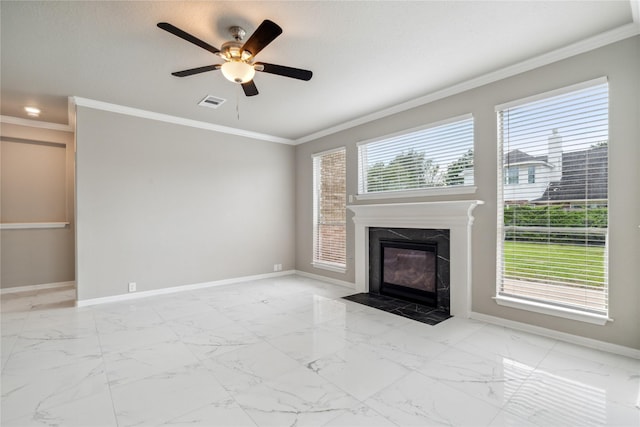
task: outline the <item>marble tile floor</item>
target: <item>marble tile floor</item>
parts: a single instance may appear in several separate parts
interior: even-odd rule
[[[433,326],[342,299],[354,291],[298,275],[274,278],[80,308],[73,307],[74,289],[58,289],[6,294],[1,296],[1,422],[2,426],[373,426],[640,426],[640,361],[480,322],[453,317]]]

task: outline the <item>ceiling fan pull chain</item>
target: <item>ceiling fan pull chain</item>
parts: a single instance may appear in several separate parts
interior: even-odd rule
[[[236,91],[236,110],[237,118],[238,122],[240,120],[239,103],[239,91],[240,86],[238,84],[238,88]]]

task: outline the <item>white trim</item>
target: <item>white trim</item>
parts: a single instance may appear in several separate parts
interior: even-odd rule
[[[460,201],[449,201],[356,205],[347,206],[348,209],[354,212],[353,221],[355,225],[355,251],[354,262],[356,291],[361,292],[369,292],[369,227],[436,229],[450,229],[450,313],[467,319],[471,310],[472,280],[471,270],[472,264],[471,240],[472,236],[471,230],[474,220],[472,212],[476,206],[484,204],[482,200],[462,200]]]
[[[68,132],[74,132],[73,126],[61,124],[41,121],[21,118],[17,117],[10,116],[0,115],[0,123],[12,124],[22,126],[52,130]]]
[[[322,160],[324,156],[330,156],[334,154],[339,154],[346,159],[346,146],[341,146],[335,148],[316,153],[312,155],[312,170],[313,178],[312,182],[313,222],[312,232],[313,236],[313,251],[311,263],[313,267],[343,274],[346,272],[346,260],[344,265],[334,262],[330,262],[318,259],[318,248],[321,242],[319,234],[320,226],[320,199],[322,175],[321,166]],[[346,164],[343,171],[346,176]],[[346,252],[346,240],[344,243]],[[346,226],[346,216],[345,218],[345,228]],[[333,252],[334,248],[329,252]],[[346,192],[344,195],[346,199]]]
[[[71,128],[71,131],[75,132],[76,124],[76,107],[75,100],[73,96],[69,96],[67,99],[67,111],[69,127]]]
[[[70,222],[46,222],[38,223],[34,222],[32,223],[0,223],[0,229],[4,230],[7,229],[54,229],[65,228],[69,226]]]
[[[493,298],[497,304],[502,306],[544,314],[568,319],[602,326],[609,322],[614,320],[606,316],[587,312],[534,301],[529,301],[517,298],[508,297],[499,295]]]
[[[199,121],[141,109],[114,104],[95,100],[78,97],[73,97],[75,105],[132,116],[186,126],[239,136],[265,141],[291,145],[294,144],[294,140],[256,132],[249,131],[211,123]]]
[[[0,289],[0,294],[7,294],[14,293],[27,292],[38,291],[48,289],[61,288],[71,286],[75,286],[75,281],[69,281],[65,282],[59,282],[43,284],[22,286],[18,286]]]
[[[640,350],[629,347],[619,345],[588,338],[550,329],[510,320],[494,316],[476,312],[471,312],[470,318],[476,320],[521,331],[532,333],[561,341],[579,345],[636,359],[640,359]]]
[[[414,127],[409,129],[405,129],[389,134],[357,142],[355,146],[367,145],[371,143],[379,142],[410,134],[416,132],[418,132],[437,127],[459,122],[466,120],[473,119],[473,113],[466,113],[461,115]]]
[[[549,295],[545,296],[538,296],[539,301],[504,294],[523,294],[517,291],[501,294],[502,290],[508,284],[502,282],[506,275],[505,246],[507,242],[505,231],[510,230],[518,230],[535,232],[557,230],[553,227],[517,226],[504,226],[505,205],[509,204],[510,200],[505,200],[509,185],[503,177],[504,170],[509,172],[505,160],[508,155],[503,153],[508,146],[508,142],[505,138],[505,131],[509,131],[510,127],[505,118],[511,110],[545,101],[538,105],[544,106],[557,100],[557,103],[586,89],[596,88],[599,96],[601,92],[606,92],[608,102],[608,77],[599,77],[500,104],[495,106],[498,134],[498,161],[497,200],[498,213],[497,220],[496,277],[501,278],[496,285],[496,294],[493,298],[498,305],[602,326],[609,322],[613,321],[606,313],[589,311],[588,297],[582,297],[584,310],[577,307],[565,307],[554,304],[554,300],[559,301],[559,297],[554,298],[550,289],[560,289],[561,282],[559,278],[547,278],[546,283],[535,284],[531,281],[528,286],[539,290],[548,285]],[[608,288],[607,277],[605,274],[603,309],[607,312]],[[529,142],[525,148],[547,147],[540,140],[535,143]],[[521,118],[522,124],[531,122],[529,115],[525,113]],[[566,232],[572,229],[565,227],[558,227],[557,232]],[[582,93],[581,103],[590,102],[587,96]],[[609,268],[605,250],[605,269]],[[604,229],[602,233],[606,236],[608,230]],[[589,232],[589,228],[584,228],[583,231]],[[518,288],[514,281],[511,285]],[[551,177],[550,181],[559,180]],[[569,118],[565,118],[565,122],[569,122]],[[594,301],[593,307],[598,307]],[[590,291],[585,291],[588,296]],[[547,161],[551,163],[550,157]]]
[[[305,277],[317,280],[322,281],[341,286],[351,289],[356,289],[355,283],[332,278],[303,271],[299,270],[295,270],[295,274]]]
[[[325,150],[320,152],[312,153],[310,157],[315,158],[324,155],[330,154],[336,152],[342,151],[344,150],[346,154],[346,146],[342,146],[331,149]]]
[[[460,115],[429,123],[408,129],[404,129],[390,134],[357,142],[358,154],[358,193],[355,200],[371,200],[395,198],[416,197],[465,194],[475,194],[475,186],[471,192],[468,188],[456,191],[453,187],[461,187],[465,185],[434,187],[426,186],[409,190],[385,190],[368,192],[366,188],[368,184],[368,171],[364,170],[370,166],[368,159],[370,149],[375,151],[374,146],[383,146],[383,152],[385,156],[392,154],[399,154],[400,148],[413,147],[427,143],[434,143],[438,152],[442,151],[441,142],[428,136],[429,131],[438,128],[448,128],[453,125],[460,126],[471,125],[471,151],[473,151],[475,139],[474,135],[475,125],[473,113],[466,113]],[[456,133],[456,147],[461,148],[458,143],[465,142],[464,133],[458,129]],[[459,135],[463,135],[461,139],[457,139]]]
[[[405,198],[426,197],[448,195],[475,194],[477,190],[477,186],[460,185],[459,186],[441,187],[437,187],[414,190],[386,191],[369,193],[354,195],[355,200],[375,200],[384,199]]]
[[[634,23],[639,24],[640,24],[640,0],[629,0],[631,6],[632,16]]]
[[[318,261],[314,261],[311,263],[314,268],[322,269],[325,270],[344,274],[346,271],[346,266],[339,265],[337,264],[331,264],[323,262]]]
[[[503,68],[480,76],[449,87],[394,106],[386,109],[375,112],[299,138],[294,141],[295,144],[301,144],[395,114],[473,89],[529,71],[543,66],[587,52],[640,34],[640,24],[636,21],[578,42]]]
[[[123,301],[173,293],[200,289],[238,283],[283,276],[295,274],[295,270],[289,270],[285,271],[269,273],[225,279],[214,281],[195,284],[185,285],[132,293],[123,294],[104,297],[80,300],[76,301],[76,306],[81,307]]]
[[[495,112],[499,112],[506,109],[512,108],[553,97],[584,89],[590,88],[599,85],[608,83],[607,77],[605,76],[567,86],[526,97],[500,104],[495,106]]]

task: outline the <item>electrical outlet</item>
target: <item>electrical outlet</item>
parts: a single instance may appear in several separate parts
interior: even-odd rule
[[[135,292],[137,286],[135,282],[129,282],[128,285],[128,292]]]
[[[275,272],[282,271],[282,264],[274,264],[274,268],[273,271]]]

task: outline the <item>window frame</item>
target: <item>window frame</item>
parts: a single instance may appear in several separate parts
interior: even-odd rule
[[[475,166],[474,164],[473,175],[474,185],[468,185],[462,184],[446,186],[429,186],[415,189],[387,190],[371,192],[362,192],[363,186],[364,175],[361,149],[367,145],[387,141],[409,135],[418,132],[467,120],[471,120],[472,136],[472,143],[470,149],[474,151],[475,158],[475,120],[472,113],[467,113],[453,117],[412,128],[403,130],[382,136],[361,141],[356,144],[358,152],[358,175],[357,194],[353,196],[355,200],[372,200],[423,197],[450,195],[474,194],[477,189],[475,182]]]
[[[518,185],[519,183],[520,166],[510,166],[508,167],[507,168],[507,172],[505,178],[506,180],[505,185]]]
[[[604,262],[605,276],[605,289],[606,305],[605,312],[601,314],[578,308],[568,307],[539,299],[531,300],[526,298],[501,294],[501,286],[503,278],[503,263],[504,221],[503,211],[505,207],[504,190],[507,184],[507,172],[505,168],[503,146],[504,148],[503,130],[501,123],[501,113],[508,109],[540,101],[609,83],[606,77],[595,79],[526,97],[495,106],[496,117],[498,154],[497,181],[498,185],[497,192],[497,211],[496,268],[496,292],[493,298],[498,305],[594,324],[602,325],[614,320],[609,317],[609,284],[607,272],[609,268],[608,249],[608,243],[605,244],[605,258]],[[610,92],[607,91],[608,122],[610,123]],[[610,139],[610,132],[608,132],[608,142]],[[607,234],[609,229],[607,224]]]
[[[532,166],[528,166],[527,173],[527,183],[530,184],[535,184],[536,182],[536,166],[534,165],[530,165]]]
[[[312,261],[311,263],[313,267],[344,274],[347,270],[346,245],[346,178],[346,147],[343,146],[332,149],[312,154],[312,158],[313,192],[313,219],[312,238],[313,242],[312,253]],[[345,235],[343,244],[344,252],[344,264],[323,260],[318,258],[319,234],[318,230],[320,220],[319,215],[320,205],[319,207],[320,187],[320,175],[321,171],[317,169],[317,163],[323,156],[333,154],[339,152],[343,152],[345,165],[343,171],[344,175],[345,187],[344,196],[345,200],[344,209],[344,219]]]

